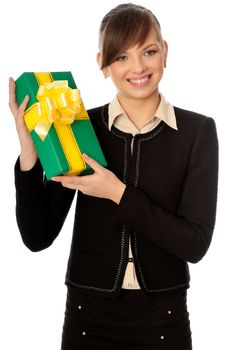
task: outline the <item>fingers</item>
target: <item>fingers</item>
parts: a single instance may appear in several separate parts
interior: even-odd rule
[[[17,111],[18,107],[15,96],[15,83],[13,79],[13,78],[10,77],[9,80],[9,105],[10,109],[14,116],[18,115],[17,114]]]
[[[23,117],[24,115],[25,110],[29,101],[29,95],[26,95],[23,101],[19,107],[18,110],[18,115]]]
[[[83,153],[83,157],[85,161],[95,172],[97,171],[101,171],[103,167],[96,161],[92,158],[87,155],[88,154]]]
[[[51,178],[52,180],[56,182],[60,182],[68,184],[68,183],[70,184],[74,184],[78,185],[79,184],[83,184],[83,183],[88,176],[83,177],[81,176],[73,176],[64,175],[60,176],[55,176]]]
[[[86,175],[85,177],[73,176],[56,176],[51,178],[51,180],[55,182],[60,182],[62,186],[67,188],[74,189],[81,189],[79,188],[86,185]]]
[[[57,176],[52,177],[51,180],[56,182],[60,182],[63,184],[78,186],[84,186],[89,185],[90,182],[91,184],[92,178],[95,175],[93,174],[89,175],[81,176],[76,175],[74,176],[67,175]]]
[[[10,109],[16,119],[17,116],[22,117],[23,117],[25,110],[29,100],[29,96],[27,94],[25,97],[19,108],[16,100],[15,87],[15,83],[14,79],[10,77],[9,80],[9,105]]]

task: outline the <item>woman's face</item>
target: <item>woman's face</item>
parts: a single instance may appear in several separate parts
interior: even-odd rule
[[[104,72],[109,75],[117,88],[119,97],[134,99],[147,99],[157,91],[158,85],[162,77],[166,61],[167,49],[167,45],[164,41],[163,48],[159,42],[156,32],[153,28],[148,35],[143,45],[139,47],[137,46],[131,47],[127,50],[119,54],[114,62],[104,69]]]

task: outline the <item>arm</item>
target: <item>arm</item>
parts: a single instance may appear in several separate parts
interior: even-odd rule
[[[126,188],[119,204],[113,221],[118,224],[123,224],[140,234],[145,236],[160,247],[185,260],[194,263],[198,262],[205,254],[210,244],[215,223],[217,192],[218,168],[218,145],[215,124],[212,118],[205,118],[202,122],[195,139],[191,152],[188,169],[184,185],[177,212],[174,214],[157,205],[147,194],[138,189],[128,186]]]
[[[18,159],[15,166],[16,205],[16,216],[17,222],[23,241],[28,248],[33,251],[38,251],[46,248],[50,246],[59,233],[61,229],[74,197],[75,191],[63,188],[60,184],[55,183],[51,181],[44,181],[42,167],[38,159],[30,171],[21,171],[20,168],[19,159]]]

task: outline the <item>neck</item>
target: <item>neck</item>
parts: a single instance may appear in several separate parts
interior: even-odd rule
[[[137,128],[139,128],[143,125],[153,117],[158,107],[160,102],[160,98],[159,94],[158,89],[148,98],[144,99],[136,99],[130,98],[120,95],[118,95],[118,99],[121,105],[127,114],[130,120],[134,123]]]

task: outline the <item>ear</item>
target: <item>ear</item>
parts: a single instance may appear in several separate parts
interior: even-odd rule
[[[105,78],[106,78],[110,75],[109,74],[107,67],[102,69],[101,69],[102,61],[102,56],[100,52],[98,52],[96,58],[97,62]]]
[[[168,43],[165,41],[163,41],[163,45],[164,55],[164,66],[166,67],[167,60],[168,50]]]
[[[96,58],[97,63],[99,66],[100,68],[101,66],[101,60],[102,62],[101,54],[102,53],[98,52]]]

